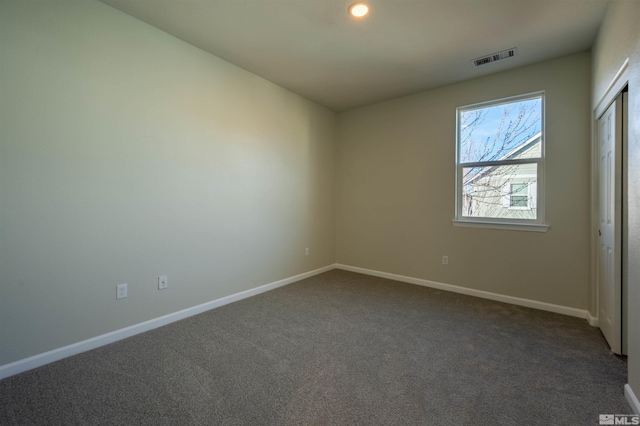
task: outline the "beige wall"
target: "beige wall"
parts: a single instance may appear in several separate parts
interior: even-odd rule
[[[335,114],[304,99],[96,1],[21,1],[1,1],[0,139],[0,365],[334,263],[334,166]],[[129,298],[115,301],[115,285],[128,282]],[[169,289],[158,292],[156,278],[165,274],[169,276]],[[304,247],[310,247],[310,257],[304,257]]]
[[[626,59],[630,59],[629,72],[628,149],[628,184],[626,193],[628,204],[628,237],[625,236],[628,260],[627,273],[629,290],[628,295],[628,366],[629,370],[628,381],[636,396],[640,396],[640,262],[640,204],[640,97],[637,92],[640,87],[640,16],[640,2],[633,0],[613,0],[609,6],[605,20],[593,49],[593,93],[592,108],[594,109],[603,97],[608,86]]]
[[[337,236],[337,262],[344,264],[581,309],[587,309],[589,294],[589,245],[590,77],[590,53],[583,53],[344,112],[338,116]],[[547,223],[551,226],[547,233],[454,227],[451,221],[454,215],[455,183],[455,129],[456,107],[541,90],[546,91],[546,179]],[[449,255],[449,266],[441,265],[441,255]]]
[[[0,346],[0,365],[333,263],[346,264],[582,309],[589,306],[589,124],[591,97],[590,54],[584,53],[345,112],[337,116],[332,112],[95,1],[0,1]],[[453,227],[455,107],[540,90],[546,90],[547,136],[547,233]],[[640,2],[614,0],[594,51],[592,100],[597,100],[625,57],[631,55],[634,78],[638,80]],[[638,394],[640,386],[639,340],[630,341],[630,382]],[[640,307],[640,267],[631,266],[633,304]],[[630,255],[640,257],[640,228],[631,226]],[[115,301],[115,284],[129,282],[129,298]],[[633,212],[640,211],[640,188],[630,187]],[[630,334],[640,336],[640,316],[632,310]],[[157,291],[157,275],[169,275],[169,290]],[[640,98],[632,96],[631,116],[640,116]],[[639,124],[631,122],[631,140],[639,140]],[[640,161],[640,151],[630,153],[631,167]],[[449,267],[441,265],[442,254],[450,257]],[[630,172],[630,178],[640,183],[640,172]]]

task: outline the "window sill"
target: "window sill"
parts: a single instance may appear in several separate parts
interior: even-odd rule
[[[502,222],[468,220],[452,220],[453,225],[457,227],[473,227],[497,229],[536,232],[547,232],[550,226],[545,224],[508,223]]]

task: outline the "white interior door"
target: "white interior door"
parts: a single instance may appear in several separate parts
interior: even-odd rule
[[[614,353],[620,354],[622,349],[622,329],[621,268],[621,209],[622,205],[621,170],[621,147],[622,143],[621,108],[622,102],[619,96],[598,120],[599,196],[599,230],[598,285],[599,324],[603,334]]]

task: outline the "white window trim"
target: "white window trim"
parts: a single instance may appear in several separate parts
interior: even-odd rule
[[[455,219],[451,221],[454,227],[468,227],[487,228],[494,229],[511,230],[535,232],[547,232],[551,225],[543,224],[523,223],[519,223],[492,221],[475,220],[471,221],[467,220],[457,220]]]
[[[455,151],[456,175],[455,215],[452,221],[453,225],[459,227],[475,227],[510,230],[545,232],[549,229],[550,225],[545,222],[545,180],[546,134],[546,100],[544,91],[540,91],[522,95],[504,98],[483,102],[463,106],[456,108],[456,147]],[[538,97],[542,98],[541,107],[541,158],[526,158],[522,159],[475,163],[459,163],[460,119],[460,111],[476,108],[486,107],[511,102],[521,101]],[[462,199],[463,195],[462,174],[463,167],[487,166],[517,164],[533,164],[537,164],[536,200],[534,202],[537,209],[537,216],[536,220],[530,219],[467,217],[462,215]]]

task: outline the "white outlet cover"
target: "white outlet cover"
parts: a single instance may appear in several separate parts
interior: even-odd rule
[[[159,290],[168,288],[168,277],[166,276],[159,276],[158,279],[158,288]]]
[[[116,286],[117,290],[116,295],[116,299],[119,299],[126,298],[128,294],[128,285],[127,283],[123,283]]]

